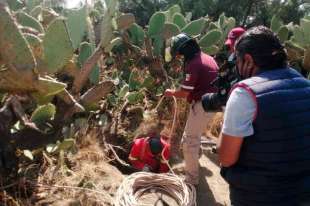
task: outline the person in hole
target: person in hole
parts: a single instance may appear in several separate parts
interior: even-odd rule
[[[158,173],[165,173],[169,171],[168,161],[170,154],[170,144],[166,142],[166,137],[162,136],[161,137],[155,136],[151,136],[147,137],[141,137],[137,138],[133,141],[129,156],[129,161],[133,168],[139,171],[151,172]]]

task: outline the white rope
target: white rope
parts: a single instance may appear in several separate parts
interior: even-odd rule
[[[173,199],[181,206],[196,206],[196,191],[194,185],[186,184],[181,178],[176,175],[167,173],[163,174],[150,173],[146,172],[138,172],[126,177],[118,189],[115,198],[115,206],[144,206],[151,205],[140,202],[143,196],[152,192],[153,191],[159,192],[165,194]]]

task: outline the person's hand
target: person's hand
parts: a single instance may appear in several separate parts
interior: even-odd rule
[[[166,97],[170,97],[174,96],[174,90],[170,89],[166,89],[164,93],[165,98]]]

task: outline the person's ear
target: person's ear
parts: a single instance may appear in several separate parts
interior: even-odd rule
[[[245,66],[244,70],[246,71],[246,77],[248,77],[253,76],[256,72],[257,68],[254,61],[253,57],[249,54],[245,54],[244,57],[244,63],[245,61],[244,66]]]
[[[244,58],[245,63],[246,61],[248,65],[253,65],[254,63],[254,61],[251,55],[249,54],[245,54],[243,60]]]

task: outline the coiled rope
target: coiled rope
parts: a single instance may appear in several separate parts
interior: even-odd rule
[[[172,198],[181,206],[196,206],[196,191],[194,185],[186,184],[181,178],[174,174],[159,174],[144,172],[138,172],[131,175],[124,179],[118,190],[116,194],[115,203],[116,206],[146,206],[151,204],[146,204],[139,201],[143,196],[152,192],[152,190],[165,194]]]
[[[194,186],[190,184],[186,184],[181,178],[174,173],[172,169],[167,160],[166,161],[171,173],[160,174],[145,172],[138,172],[130,175],[126,177],[118,189],[115,198],[115,206],[145,206],[150,205],[140,202],[143,196],[150,193],[154,191],[159,192],[168,196],[174,199],[178,205],[183,206],[196,206],[196,190]],[[173,97],[175,105],[173,122],[170,133],[170,137],[172,137],[175,127],[176,120],[177,116],[177,101],[175,97]],[[159,102],[155,109],[157,110],[162,101],[164,97],[162,97]]]

